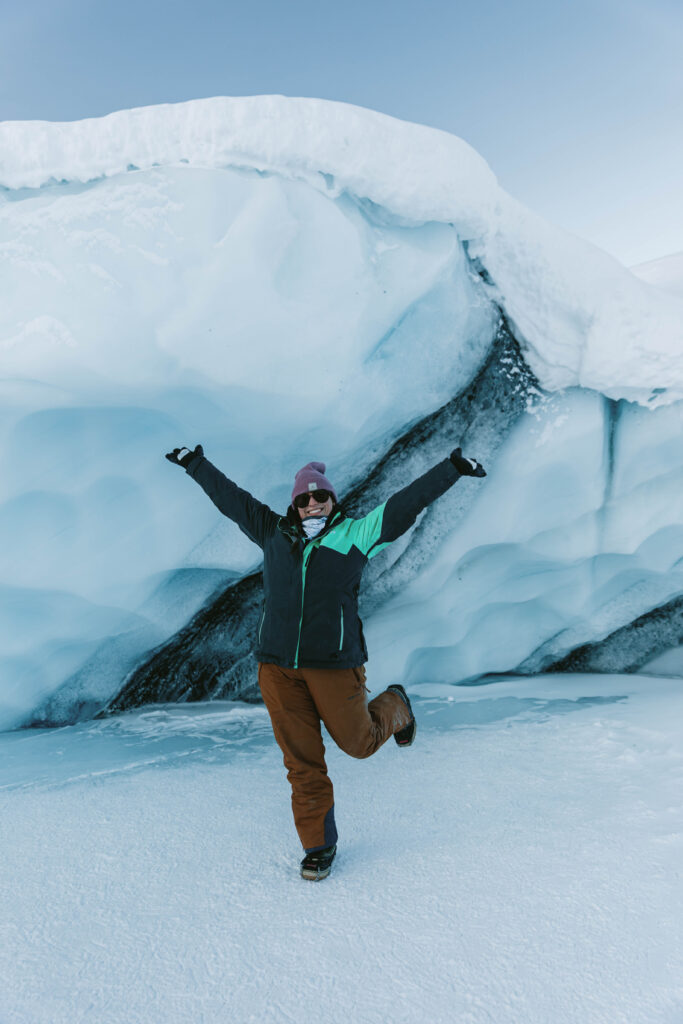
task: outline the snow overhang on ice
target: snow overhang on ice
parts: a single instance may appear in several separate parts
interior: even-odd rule
[[[453,224],[494,299],[500,303],[523,345],[532,368],[549,390],[578,385],[652,406],[683,398],[683,300],[647,285],[605,252],[539,218],[503,191],[485,161],[461,139],[442,131],[410,123],[345,103],[278,96],[222,97],[117,112],[101,118],[68,123],[6,122],[0,124],[0,186],[10,190],[33,189],[56,183],[88,181],[155,166],[187,165],[204,168],[247,168],[304,181],[333,198],[345,192],[375,204],[407,225],[435,221]]]

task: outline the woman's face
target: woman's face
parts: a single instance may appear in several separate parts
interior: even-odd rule
[[[333,507],[333,501],[331,497],[327,499],[324,503],[316,502],[312,494],[308,498],[308,503],[305,507],[297,509],[302,520],[306,518],[315,517],[326,517],[330,515]]]

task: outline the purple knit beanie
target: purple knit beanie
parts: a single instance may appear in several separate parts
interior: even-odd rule
[[[295,479],[291,497],[292,503],[297,495],[318,489],[325,489],[329,491],[337,502],[337,495],[332,485],[324,474],[326,467],[324,463],[318,462],[310,462],[297,472]]]

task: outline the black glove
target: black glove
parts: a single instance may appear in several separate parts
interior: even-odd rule
[[[165,455],[166,459],[186,469],[191,460],[196,456],[203,456],[203,448],[199,443],[193,452],[186,448],[175,448],[172,452]]]
[[[461,448],[457,447],[449,456],[451,461],[460,474],[469,476],[484,477],[487,475],[482,465],[475,460],[467,458],[462,456]]]

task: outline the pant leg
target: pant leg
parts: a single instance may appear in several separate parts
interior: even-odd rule
[[[269,713],[275,738],[283,753],[283,758],[292,791],[292,807],[296,829],[306,853],[337,843],[337,834],[334,816],[334,797],[332,783],[328,777],[319,714],[301,671],[289,670],[267,663],[260,663],[258,672],[259,684],[263,698]]]
[[[385,691],[368,703],[365,683],[366,675],[364,666],[351,669],[338,669],[322,670],[304,669],[300,670],[306,681],[319,715],[337,745],[345,752],[357,758],[368,758],[391,736],[409,723],[411,716],[405,703],[396,693]]]

